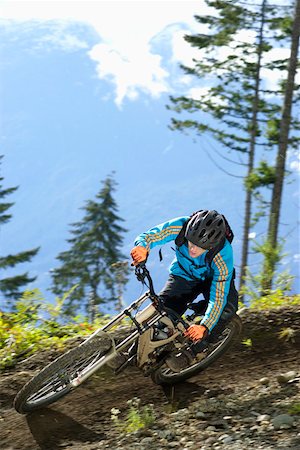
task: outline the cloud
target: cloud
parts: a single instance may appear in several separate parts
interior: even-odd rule
[[[45,22],[57,24],[56,28],[52,25],[50,34],[46,30],[34,49],[55,47],[65,51],[86,50],[89,57],[93,60],[98,78],[112,83],[114,91],[114,98],[117,105],[121,107],[125,99],[136,100],[142,93],[155,98],[165,93],[183,91],[184,95],[196,84],[193,77],[185,75],[179,68],[179,64],[193,66],[193,59],[201,59],[201,51],[193,47],[184,40],[184,34],[203,33],[207,32],[207,26],[196,22],[193,16],[211,13],[210,9],[203,0],[182,0],[178,1],[168,0],[98,0],[80,1],[66,0],[62,1],[48,0],[31,1],[1,1],[1,18],[10,22],[26,22],[33,28]],[[83,33],[76,34],[76,24],[78,29],[83,24],[90,26],[100,40],[91,48],[85,39]],[[263,69],[262,75],[270,89],[276,89],[278,81],[283,73]],[[236,37],[241,41],[253,42],[255,37],[252,31],[241,30]],[[287,56],[288,49],[275,49],[266,56],[270,59]],[[66,23],[74,25],[71,33]],[[195,87],[192,92],[193,96],[197,96],[197,91]],[[226,49],[222,49],[222,57],[226,56]]]
[[[142,47],[138,48],[136,52],[125,55],[106,44],[97,44],[88,53],[92,60],[96,61],[97,67],[97,73],[100,79],[113,80],[115,87],[115,98],[116,104],[120,107],[126,97],[131,100],[135,100],[142,91],[153,97],[159,97],[162,93],[170,91],[167,81],[169,73],[161,67],[161,56],[152,54],[149,50],[143,49]]]
[[[155,98],[171,90],[169,74],[158,51],[154,52],[151,46],[151,41],[169,27],[175,24],[177,32],[173,36],[171,30],[164,34],[164,38],[169,41],[172,48],[172,64],[189,61],[192,53],[188,44],[181,42],[182,34],[195,26],[194,14],[207,13],[208,8],[203,0],[183,1],[164,0],[114,1],[104,1],[100,0],[75,2],[71,0],[61,2],[41,0],[37,2],[30,2],[21,0],[17,2],[11,1],[3,1],[1,5],[1,15],[3,19],[21,22],[30,22],[32,27],[41,22],[50,21],[64,21],[88,24],[95,30],[99,37],[99,42],[93,48],[89,48],[87,54],[95,62],[97,75],[101,79],[109,80],[115,85],[115,102],[120,107],[125,98],[135,100],[142,92]],[[58,32],[44,35],[40,41],[40,46],[51,44],[67,51],[87,48],[87,43],[83,40],[76,37],[75,33],[64,35]]]
[[[171,142],[163,149],[162,154],[166,154],[168,153],[173,149],[174,145],[173,141]]]
[[[288,161],[289,167],[292,171],[300,173],[300,148],[296,149],[298,150],[289,150],[288,155]]]
[[[293,161],[290,163],[290,167],[293,171],[298,172],[300,173],[300,154],[298,157],[298,162],[297,160]]]
[[[48,46],[60,48],[64,51],[74,51],[82,49],[86,49],[90,47],[87,42],[80,39],[76,36],[71,34],[63,34],[63,36],[60,32],[56,34],[51,34],[45,35],[39,39],[39,46],[42,47]]]
[[[172,61],[176,63],[176,62],[180,61],[184,65],[188,66],[193,65],[193,59],[200,59],[203,53],[204,52],[200,50],[193,47],[187,42],[184,40],[184,36],[191,34],[189,29],[176,27],[178,28],[175,30],[169,30],[173,32],[169,37],[171,41],[172,49]],[[203,25],[203,29],[200,31],[203,33],[205,32],[207,27]],[[200,25],[197,25],[197,32],[200,33],[199,29]]]

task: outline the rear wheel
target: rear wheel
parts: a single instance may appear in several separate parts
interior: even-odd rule
[[[160,385],[167,384],[175,384],[186,380],[204,370],[226,352],[235,339],[240,333],[242,329],[242,323],[240,318],[236,315],[227,325],[217,342],[213,344],[209,344],[208,348],[198,356],[203,358],[199,361],[193,363],[179,372],[172,371],[166,364],[162,366],[151,375],[152,379],[155,383]]]
[[[70,382],[84,373],[88,368],[103,356],[112,346],[112,341],[110,337],[101,335],[101,337],[96,337],[91,340],[86,342],[62,355],[43,369],[22,388],[14,399],[14,408],[20,413],[26,413],[48,405],[56,401],[74,389]]]

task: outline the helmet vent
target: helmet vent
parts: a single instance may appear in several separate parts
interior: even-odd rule
[[[201,230],[199,237],[201,238],[205,235],[206,231],[207,230]]]
[[[215,236],[216,239],[219,239],[221,236],[222,232],[220,230]]]
[[[186,229],[185,234],[186,239],[192,242],[199,247],[206,249],[213,248],[219,244],[219,243],[225,235],[225,224],[223,216],[214,210],[201,210],[194,214],[189,221]]]

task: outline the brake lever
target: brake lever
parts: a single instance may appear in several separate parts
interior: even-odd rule
[[[138,281],[144,282],[144,281],[146,277],[146,273],[145,268],[146,270],[145,264],[142,263],[135,266],[135,275]]]

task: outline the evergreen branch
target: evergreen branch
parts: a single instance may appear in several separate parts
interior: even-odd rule
[[[208,141],[207,141],[208,143],[215,153],[223,159],[231,163],[241,166],[247,167],[249,165],[247,164],[242,162],[238,162],[226,157],[220,152]]]
[[[0,223],[3,224],[4,224],[10,221],[12,217],[12,215],[11,215],[5,214],[7,215],[1,215],[0,218]]]
[[[1,190],[0,191],[0,198],[2,198],[6,196],[11,194],[16,191],[19,187],[18,186],[16,187],[9,188]],[[3,178],[2,179],[3,181]]]
[[[7,278],[0,280],[0,292],[1,292],[8,298],[16,300],[19,298],[22,293],[21,287],[22,288],[24,287],[23,286],[36,280],[36,277],[29,277],[27,272],[17,276]]]
[[[205,148],[203,148],[204,151],[212,162],[213,162],[216,167],[223,172],[232,177],[239,178],[244,178],[244,176],[236,175],[231,173],[227,171],[216,162]]]
[[[27,262],[31,260],[38,252],[39,251],[39,247],[34,249],[16,254],[17,255],[9,255],[4,257],[0,257],[0,268],[4,269],[8,267],[15,267],[17,264]]]

